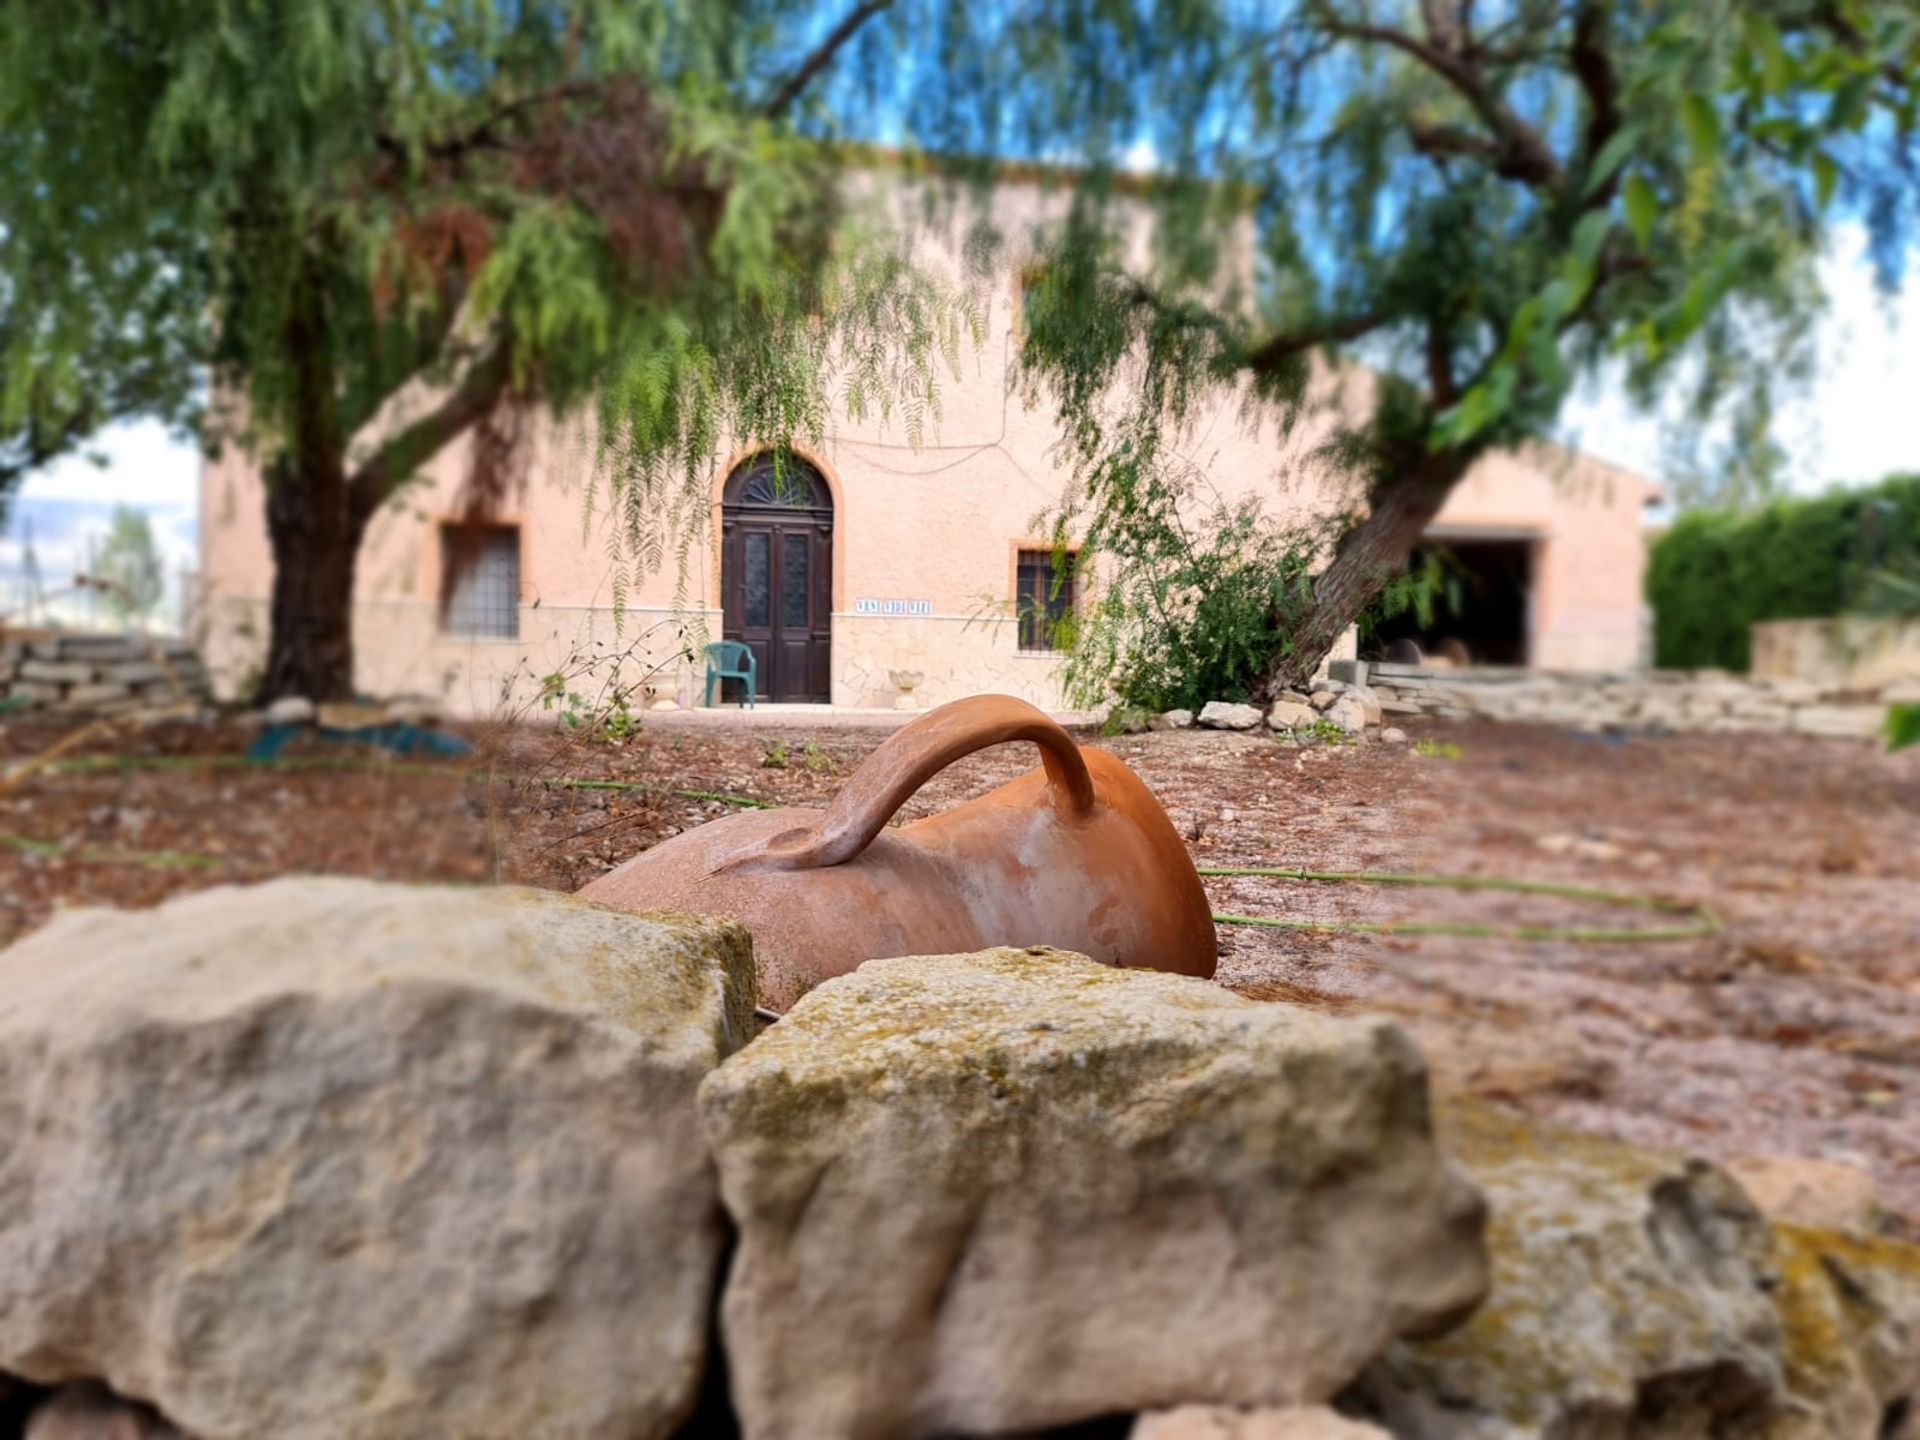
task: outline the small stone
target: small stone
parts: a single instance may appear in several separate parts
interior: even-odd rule
[[[1195,718],[1192,711],[1184,709],[1172,709],[1153,716],[1147,721],[1149,730],[1161,732],[1190,728],[1194,723]]]
[[[1878,705],[1816,705],[1794,711],[1792,728],[1799,733],[1834,738],[1875,738],[1881,734],[1885,721],[1885,709]]]
[[[1624,859],[1627,853],[1624,847],[1610,841],[1565,833],[1555,833],[1535,838],[1535,845],[1548,854],[1602,863],[1613,863]]]
[[[1379,738],[1383,743],[1393,745],[1405,745],[1409,743],[1409,737],[1405,731],[1397,727],[1386,727],[1381,732]]]
[[[142,686],[160,682],[171,682],[177,673],[166,666],[150,661],[134,661],[115,664],[107,667],[104,678],[128,686]]]
[[[316,707],[310,699],[300,696],[283,696],[267,706],[262,713],[265,723],[273,725],[294,725],[311,723],[316,717]]]
[[[1383,712],[1380,698],[1370,689],[1363,686],[1355,686],[1348,691],[1349,697],[1359,703],[1365,714],[1367,726],[1378,727],[1383,721]]]
[[[1342,695],[1325,711],[1324,717],[1327,722],[1335,725],[1348,734],[1358,736],[1364,732],[1367,722],[1365,709],[1352,695]]]
[[[1310,698],[1308,694],[1297,690],[1288,689],[1283,691],[1275,698],[1279,701],[1303,705],[1309,704]]]
[[[1330,708],[1338,697],[1333,691],[1323,688],[1314,691],[1309,698],[1309,702],[1315,710],[1324,712]]]
[[[1880,1215],[1874,1177],[1862,1167],[1840,1161],[1787,1156],[1757,1156],[1732,1160],[1726,1167],[1764,1213],[1773,1221],[1820,1229],[1871,1234]]]
[[[83,684],[93,680],[97,669],[93,664],[70,661],[30,660],[21,665],[19,671],[20,679],[56,684]]]
[[[67,710],[107,709],[136,698],[126,686],[109,682],[76,684],[67,689],[61,701],[61,708]]]
[[[1276,730],[1293,730],[1308,727],[1318,718],[1316,711],[1308,704],[1282,700],[1276,702],[1268,713],[1266,722],[1270,728]]]
[[[1260,724],[1264,718],[1260,709],[1252,705],[1212,700],[1205,705],[1198,716],[1198,722],[1202,727],[1242,731],[1252,729]]]
[[[385,708],[389,718],[395,722],[425,724],[439,719],[442,707],[439,702],[429,697],[419,696],[402,696],[388,701]]]

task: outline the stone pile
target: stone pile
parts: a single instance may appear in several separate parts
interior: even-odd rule
[[[1183,729],[1197,723],[1202,728],[1247,732],[1265,730],[1279,733],[1286,739],[1317,738],[1330,734],[1337,739],[1364,740],[1369,738],[1393,740],[1384,727],[1385,707],[1380,696],[1366,684],[1330,676],[1315,680],[1311,692],[1286,691],[1270,706],[1220,701],[1208,702],[1196,716],[1185,710],[1167,711],[1148,720],[1148,727],[1155,730]]]
[[[206,704],[210,693],[207,675],[197,653],[187,642],[133,634],[119,635],[73,632],[0,630],[0,700],[24,701],[24,708],[80,715],[106,716],[165,708],[183,703]]]
[[[1890,704],[1920,702],[1920,679],[1890,682],[1870,689],[1836,689],[1801,680],[1752,678],[1719,671],[1550,672],[1524,669],[1455,669],[1335,661],[1333,672],[1364,681],[1388,716],[1426,715],[1453,719],[1482,718],[1543,724],[1591,732],[1607,730],[1801,733],[1815,736],[1870,738],[1880,733]]]
[[[288,880],[197,895],[145,913],[71,912],[0,956],[0,1421],[34,1440],[597,1436],[884,1440],[1019,1434],[1134,1414],[1136,1440],[1555,1440],[1576,1434],[1680,1440],[1913,1440],[1920,1406],[1920,1251],[1876,1236],[1771,1224],[1731,1175],[1702,1161],[1541,1128],[1486,1107],[1429,1103],[1422,1059],[1394,1023],[1240,999],[1208,983],[1038,950],[881,960],[815,988],[758,1038],[750,940],[728,923],[627,914],[540,892]]]

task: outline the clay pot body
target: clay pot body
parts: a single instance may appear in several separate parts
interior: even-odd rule
[[[645,851],[582,889],[583,898],[635,911],[682,911],[735,918],[752,931],[763,1004],[782,1010],[813,985],[873,958],[969,951],[999,945],[1044,945],[1083,952],[1104,963],[1211,977],[1218,952],[1207,898],[1184,845],[1152,793],[1126,765],[1105,751],[1083,750],[1044,713],[1009,696],[979,696],[945,705],[896,732],[854,773],[828,807],[746,812],[711,822]],[[1018,739],[1041,745],[1043,767],[945,812],[899,828],[887,825],[897,808],[937,771],[973,750]]]

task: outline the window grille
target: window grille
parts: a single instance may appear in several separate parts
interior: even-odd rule
[[[519,635],[520,559],[520,531],[516,526],[458,524],[443,526],[441,534],[443,587],[442,628],[447,635],[485,639],[517,639]]]
[[[1050,651],[1071,649],[1073,641],[1073,624],[1076,602],[1075,553],[1044,549],[1023,549],[1018,552],[1016,579],[1016,610],[1018,625],[1018,645],[1021,650]]]

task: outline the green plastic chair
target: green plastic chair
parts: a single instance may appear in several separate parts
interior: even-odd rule
[[[717,642],[705,646],[706,672],[706,707],[713,708],[715,685],[727,679],[738,679],[744,683],[745,708],[754,708],[757,688],[756,664],[752,651],[747,645],[737,642]]]

